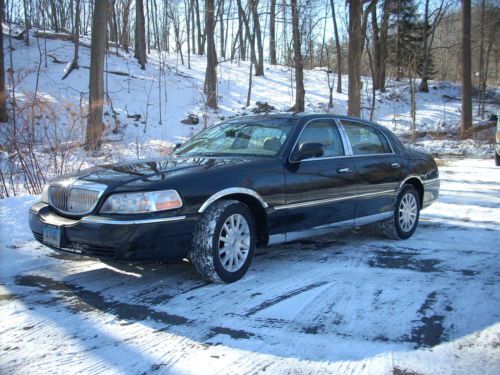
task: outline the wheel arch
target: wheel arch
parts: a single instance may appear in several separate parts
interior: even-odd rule
[[[405,185],[412,185],[417,191],[419,195],[419,199],[420,207],[424,206],[423,205],[424,193],[424,186],[422,181],[419,177],[415,175],[411,175],[404,179],[400,186],[400,190]]]
[[[214,194],[205,201],[198,211],[199,213],[203,213],[211,205],[215,202],[222,200],[236,200],[246,205],[252,213],[255,223],[257,238],[257,245],[263,245],[267,243],[269,238],[268,225],[268,219],[266,209],[268,205],[262,197],[255,191],[251,189],[241,188],[229,188],[220,191]]]

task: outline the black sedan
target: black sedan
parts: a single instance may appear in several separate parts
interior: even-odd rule
[[[409,150],[386,128],[373,123],[349,117],[330,115],[296,115],[286,114],[235,118],[218,124],[201,132],[176,149],[172,156],[160,159],[97,167],[57,179],[46,186],[40,200],[30,209],[30,227],[36,239],[53,249],[84,255],[125,261],[176,260],[188,258],[205,279],[216,282],[232,282],[241,278],[249,268],[256,246],[292,240],[321,233],[334,227],[349,228],[369,225],[392,239],[408,239],[417,227],[420,211],[438,198],[440,181],[437,167],[432,157]]]

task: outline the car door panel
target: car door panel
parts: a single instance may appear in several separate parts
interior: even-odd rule
[[[395,198],[403,173],[403,166],[400,156],[394,152],[388,141],[380,131],[366,124],[350,120],[342,120],[342,128],[348,138],[350,143],[357,180],[357,193],[356,218],[358,218],[392,212],[394,208]]]
[[[287,233],[346,221],[354,219],[356,194],[356,178],[352,157],[344,155],[343,148],[338,156],[333,156],[329,153],[324,157],[315,158],[292,163],[288,162],[285,168],[286,196],[287,226]],[[308,136],[305,132],[298,139],[297,144],[303,141],[308,142],[312,141],[327,142],[325,138],[316,133],[316,138]],[[336,142],[340,142],[340,147],[343,147],[340,134],[333,121],[328,119],[329,125],[333,130]]]

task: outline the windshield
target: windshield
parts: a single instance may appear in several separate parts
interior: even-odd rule
[[[235,155],[256,156],[274,156],[278,154],[282,148],[288,135],[295,124],[296,120],[291,118],[249,119],[242,118],[235,120],[231,120],[212,127],[205,130],[190,139],[173,154],[179,156],[207,155],[212,156],[231,156]]]

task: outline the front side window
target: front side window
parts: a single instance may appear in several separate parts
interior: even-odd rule
[[[354,123],[343,120],[342,123],[350,141],[353,153],[355,155],[383,154],[392,152],[388,143],[384,136],[377,130],[369,126],[358,123]]]
[[[201,132],[197,135],[190,139],[175,152],[174,155],[181,156],[234,156],[238,155],[249,156],[276,156],[282,148],[291,130],[296,123],[296,119],[286,118],[275,118],[258,120],[240,118],[242,119],[233,120],[214,126]]]
[[[317,120],[307,124],[299,138],[297,145],[298,148],[301,144],[310,143],[319,143],[323,145],[325,150],[323,157],[329,157],[344,156],[344,150],[340,134],[337,128],[331,120]]]

